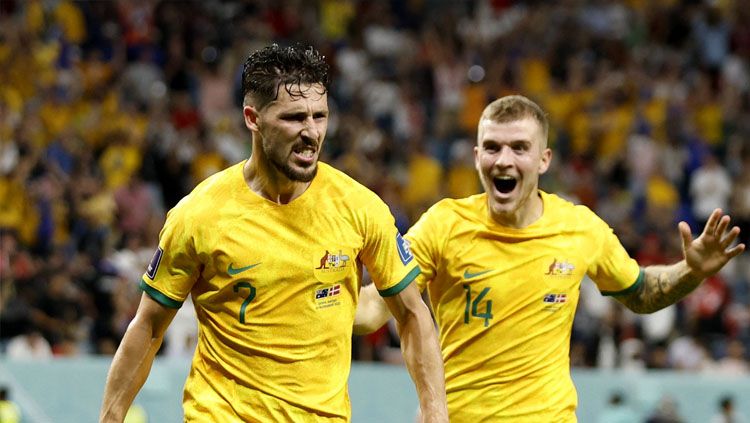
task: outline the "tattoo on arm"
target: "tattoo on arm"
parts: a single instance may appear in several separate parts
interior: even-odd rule
[[[634,291],[626,295],[616,297],[617,300],[636,313],[643,314],[652,313],[675,303],[691,292],[701,283],[703,279],[690,272],[686,262],[682,261],[671,265],[650,266],[645,268],[642,282]]]

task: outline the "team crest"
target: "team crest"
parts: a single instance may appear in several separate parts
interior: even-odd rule
[[[335,272],[338,269],[346,266],[350,259],[349,255],[344,254],[340,249],[338,254],[331,254],[327,249],[325,253],[320,259],[320,263],[316,270],[331,271]]]
[[[572,275],[575,268],[573,264],[564,260],[563,261],[559,261],[555,258],[549,266],[545,275],[552,276],[568,276]]]
[[[345,278],[350,272],[353,267],[352,258],[352,253],[341,249],[333,250],[326,249],[324,252],[316,254],[313,261],[313,272],[316,279],[325,283],[333,283],[338,282]]]

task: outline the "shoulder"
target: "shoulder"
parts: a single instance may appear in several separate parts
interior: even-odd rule
[[[363,209],[366,205],[374,203],[385,205],[381,198],[374,192],[345,173],[324,162],[319,162],[319,172],[317,176],[320,186],[321,194],[329,200],[353,207]]]
[[[189,194],[182,198],[174,208],[168,213],[171,218],[193,219],[200,218],[207,214],[213,214],[216,210],[216,204],[222,204],[231,194],[232,190],[236,188],[235,183],[242,180],[241,175],[242,163],[239,163],[216,173],[210,176],[198,184]]]
[[[210,196],[213,197],[227,194],[232,189],[236,188],[236,184],[242,180],[242,167],[245,161],[243,161],[222,170],[210,176],[198,184],[194,189],[191,194],[196,197]]]
[[[370,195],[378,196],[369,189],[344,172],[324,162],[319,162],[319,172],[318,177],[323,187],[330,190],[344,190],[353,194],[369,196]]]
[[[487,200],[485,194],[477,194],[467,197],[458,199],[448,198],[440,200],[428,209],[423,215],[424,218],[446,220],[450,220],[459,218],[464,219],[473,220],[474,217],[481,216],[485,209]]]
[[[590,222],[592,220],[601,221],[601,219],[587,206],[580,204],[576,204],[556,194],[548,193],[540,191],[544,201],[546,211],[549,210],[557,216],[557,218],[567,221],[580,221],[583,219]]]
[[[540,192],[544,199],[545,215],[548,216],[544,224],[546,231],[550,231],[564,233],[571,233],[588,234],[592,240],[600,240],[602,236],[612,231],[609,225],[587,206],[574,203],[558,195]]]
[[[408,235],[413,238],[447,239],[452,234],[474,230],[478,225],[482,225],[486,214],[486,194],[478,194],[469,197],[458,199],[447,198],[439,201],[422,214],[409,231]]]

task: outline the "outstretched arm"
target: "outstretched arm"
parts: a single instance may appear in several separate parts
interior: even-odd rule
[[[424,422],[448,422],[443,364],[436,332],[429,310],[421,297],[416,285],[412,283],[405,289],[398,294],[390,297],[385,297],[385,302],[398,323],[401,341],[402,352],[408,369],[415,383],[420,403],[421,414]]]
[[[615,298],[636,313],[652,313],[677,302],[691,292],[706,278],[715,274],[730,260],[744,251],[746,245],[740,244],[730,248],[741,230],[736,226],[727,231],[731,217],[722,214],[721,209],[716,209],[710,216],[701,235],[694,241],[688,224],[684,222],[679,223],[678,228],[682,239],[684,260],[672,265],[661,265],[649,266],[644,269],[644,279],[633,293]]]
[[[355,316],[353,331],[355,335],[364,335],[372,333],[379,329],[391,318],[391,314],[385,302],[378,292],[374,284],[369,284],[361,288]]]
[[[163,306],[144,293],[142,297],[135,317],[129,326],[112,362],[107,378],[100,416],[100,422],[122,422],[133,400],[147,378],[155,356],[162,343],[164,334],[176,313],[178,309],[171,309]]]

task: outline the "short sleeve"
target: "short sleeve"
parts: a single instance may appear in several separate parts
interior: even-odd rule
[[[168,213],[166,221],[160,233],[159,245],[141,281],[141,288],[155,300],[166,307],[179,308],[187,297],[199,275],[200,263],[195,250],[194,227],[185,215],[187,210],[186,204],[179,204]]]
[[[436,217],[439,216],[438,203],[423,214],[413,226],[411,227],[406,235],[406,239],[410,244],[411,250],[421,270],[421,274],[416,278],[420,291],[424,291],[428,283],[436,276],[440,255],[440,250],[444,240],[446,239],[443,233],[445,226],[440,224]]]
[[[624,295],[635,289],[642,279],[641,269],[636,261],[631,258],[613,231],[604,221],[592,214],[594,222],[592,229],[595,233],[593,237],[597,242],[593,261],[589,267],[587,273],[596,284],[603,295],[611,296]]]
[[[363,263],[372,277],[373,281],[381,296],[392,296],[397,294],[407,287],[416,278],[420,271],[407,242],[398,231],[395,225],[395,221],[386,204],[378,199],[371,202],[367,207],[363,208],[365,236],[363,249],[360,254]]]

